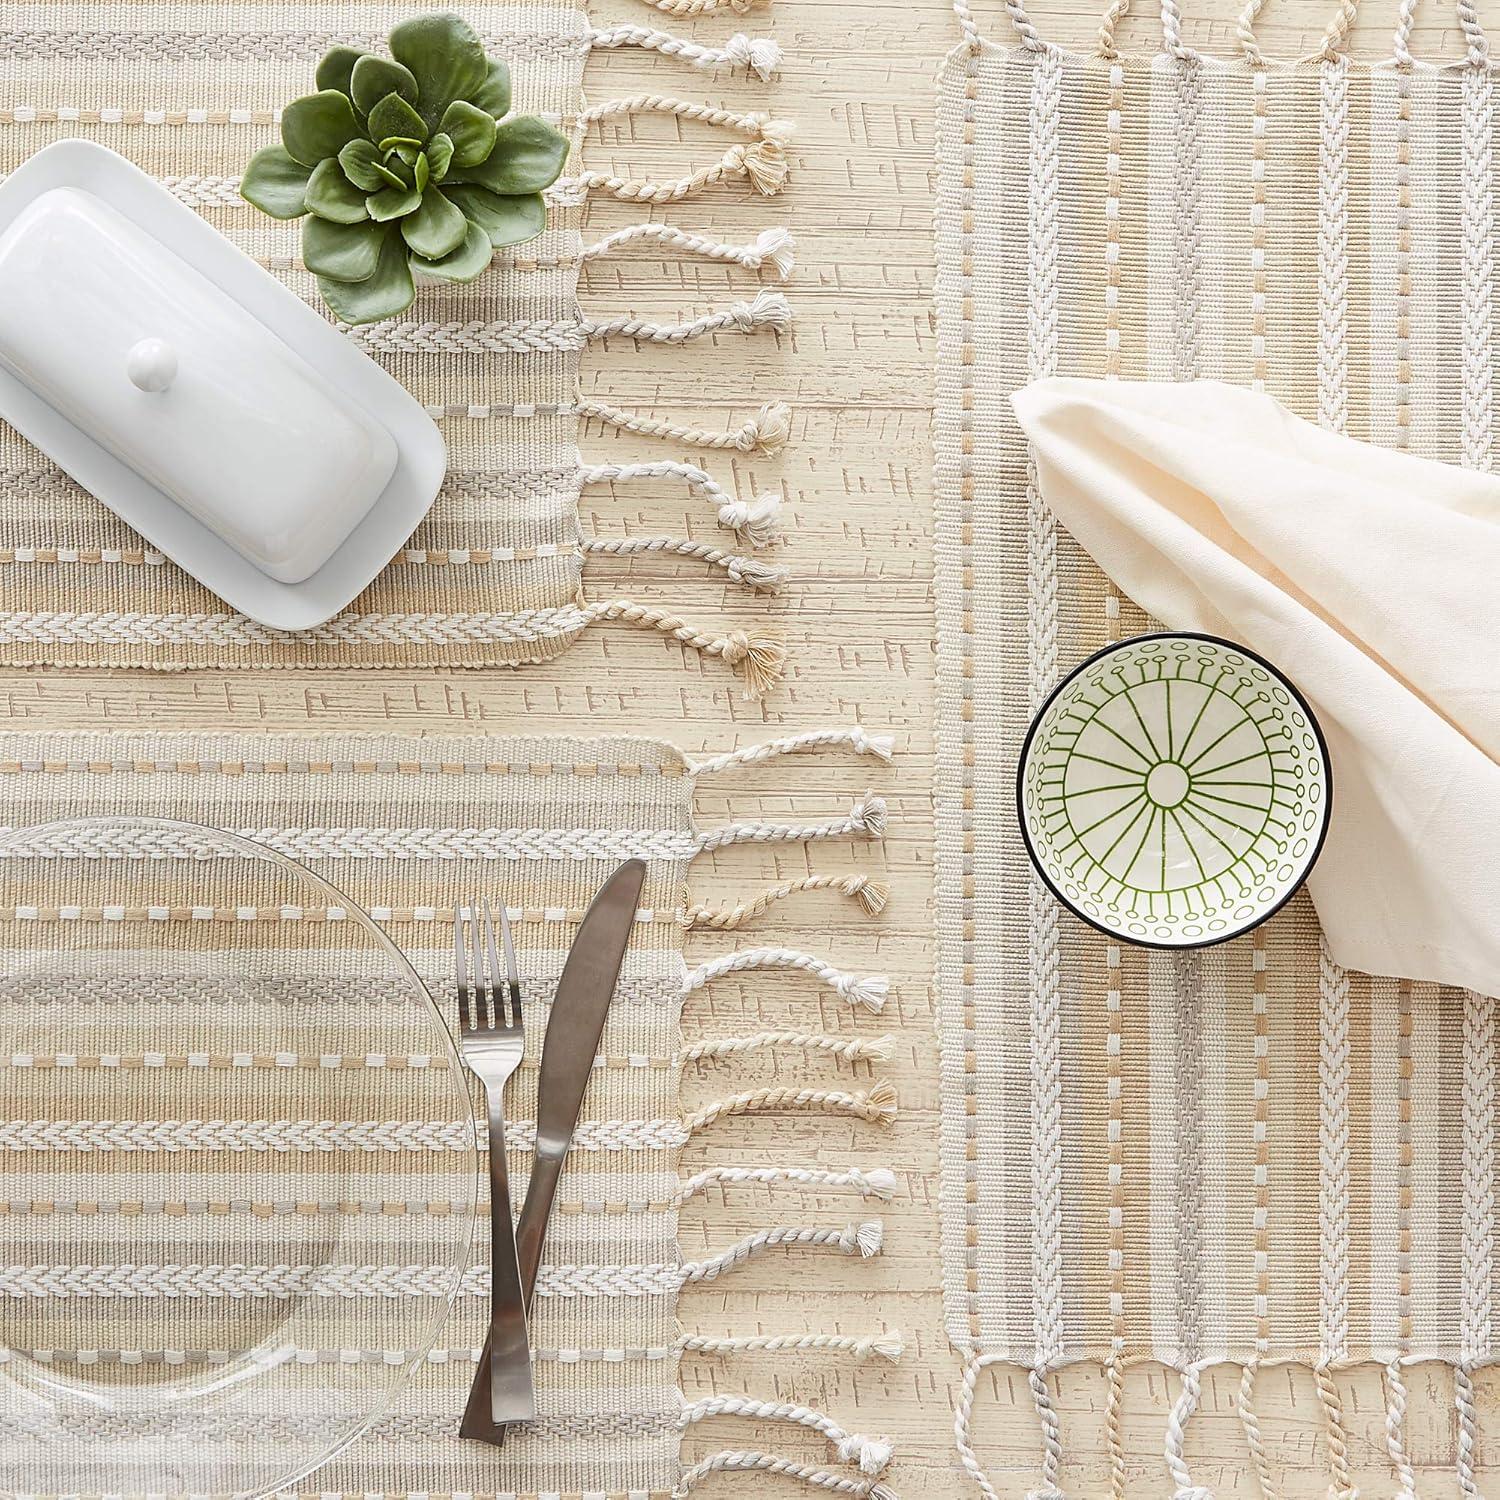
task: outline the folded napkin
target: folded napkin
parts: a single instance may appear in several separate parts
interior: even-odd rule
[[[1060,521],[1122,590],[1169,628],[1207,632],[1247,645],[1277,665],[1312,703],[1328,742],[1335,781],[1330,832],[1309,886],[1333,956],[1346,967],[1500,993],[1500,478],[1380,449],[1305,423],[1268,397],[1217,382],[1181,384],[1047,379],[1015,393],[1013,407],[1034,448],[1041,492]]]

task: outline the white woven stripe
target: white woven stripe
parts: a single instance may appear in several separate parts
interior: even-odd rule
[[[1320,939],[1319,1012],[1319,1109],[1320,1343],[1323,1360],[1342,1359],[1347,1353],[1349,1304],[1350,1250],[1351,1133],[1350,1098],[1349,979],[1345,972],[1332,958],[1325,939]]]
[[[465,1152],[486,1146],[487,1136],[483,1122],[426,1121],[238,1120],[0,1120],[0,1151],[36,1153],[140,1153],[255,1152],[318,1154],[356,1153]],[[572,1137],[572,1148],[585,1151],[669,1150],[684,1144],[689,1133],[679,1120],[581,1120]],[[534,1149],[535,1121],[506,1121],[506,1146],[520,1152]]]
[[[302,861],[377,860],[453,861],[646,859],[689,860],[698,850],[698,840],[686,833],[570,829],[524,830],[473,828],[298,828],[250,827],[233,830],[236,836]],[[35,831],[0,826],[0,836],[11,840],[0,858],[95,859],[151,858],[192,859],[209,858],[223,851],[211,837],[189,829],[164,828],[74,827],[59,831]]]
[[[1063,1342],[1062,1171],[1062,1098],[1057,904],[1035,876],[1029,884],[1030,1020],[1033,1222],[1032,1254],[1035,1360],[1045,1368],[1061,1355]],[[1029,371],[1033,379],[1054,375],[1058,367],[1059,131],[1062,96],[1061,58],[1050,52],[1040,56],[1032,72],[1027,270]],[[1027,640],[1031,702],[1037,707],[1055,680],[1057,665],[1057,527],[1037,482],[1034,456],[1028,454],[1027,485]]]
[[[254,1299],[406,1297],[490,1296],[488,1268],[472,1266],[458,1279],[451,1267],[439,1265],[335,1264],[226,1265],[222,1264],[134,1264],[0,1265],[0,1296],[15,1298],[140,1299]],[[676,1265],[578,1266],[552,1264],[541,1267],[536,1284],[536,1295],[550,1297],[670,1295],[682,1288],[688,1268]]]
[[[1322,62],[1319,67],[1318,290],[1318,417],[1320,425],[1341,433],[1347,427],[1348,373],[1347,341],[1349,301],[1349,158],[1348,63],[1342,59]]]
[[[106,62],[233,62],[314,63],[333,46],[348,46],[364,51],[384,52],[386,44],[385,34],[376,31],[303,29],[281,31],[192,29],[106,30],[31,27],[0,30],[0,51],[8,61],[37,61],[55,65],[66,60]],[[588,50],[587,38],[522,31],[480,31],[486,51],[508,55],[554,53],[581,54]]]
[[[1488,67],[1466,67],[1462,77],[1459,168],[1460,268],[1462,335],[1461,367],[1462,461],[1467,468],[1490,468],[1493,424],[1493,302],[1495,293],[1493,151],[1494,109],[1494,79]]]
[[[1460,1310],[1459,1338],[1460,1360],[1466,1364],[1488,1358],[1491,1351],[1491,1303],[1495,1250],[1495,1171],[1496,1037],[1494,1000],[1469,990],[1463,997],[1463,1075],[1462,1102]]]
[[[552,640],[582,630],[593,617],[575,605],[562,608],[511,613],[411,613],[347,614],[301,632],[280,631],[236,614],[158,614],[128,611],[53,611],[0,613],[0,644],[195,646],[200,647],[241,647],[286,644],[349,645],[471,644]]]
[[[353,343],[373,353],[398,354],[527,354],[541,352],[575,352],[585,345],[585,328],[578,321],[523,320],[503,322],[418,322],[386,321],[342,330]]]

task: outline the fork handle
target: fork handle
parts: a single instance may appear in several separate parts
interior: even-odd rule
[[[493,1422],[528,1421],[536,1416],[526,1316],[526,1299],[519,1270],[505,1148],[502,1084],[486,1091],[489,1139],[492,1259],[491,1266],[491,1318],[487,1341],[491,1413]]]

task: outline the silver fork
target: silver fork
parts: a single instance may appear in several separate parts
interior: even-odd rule
[[[492,1418],[496,1423],[533,1419],[535,1410],[524,1299],[518,1263],[505,1151],[503,1097],[505,1085],[523,1061],[524,1041],[520,984],[511,935],[503,904],[500,925],[505,958],[504,985],[489,900],[469,903],[467,925],[463,908],[454,908],[454,932],[461,1055],[484,1088],[487,1104],[489,1147],[492,1257],[489,1348]]]

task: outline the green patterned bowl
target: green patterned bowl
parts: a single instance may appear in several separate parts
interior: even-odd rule
[[[1047,886],[1080,918],[1107,933],[1155,948],[1191,948],[1229,939],[1263,922],[1287,902],[1308,875],[1323,845],[1331,806],[1332,782],[1325,741],[1307,702],[1271,665],[1240,645],[1204,635],[1164,632],[1121,642],[1087,659],[1056,688],[1035,717],[1022,747],[1017,782],[1019,817],[1028,852]]]

